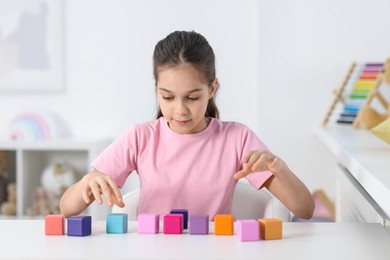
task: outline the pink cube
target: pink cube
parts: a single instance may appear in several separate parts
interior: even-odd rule
[[[256,241],[260,239],[260,229],[259,222],[255,220],[238,220],[236,221],[237,229],[237,236],[240,241]]]
[[[163,221],[164,223],[164,234],[182,234],[183,232],[183,214],[166,214]]]
[[[143,214],[139,214],[137,218],[138,222],[138,233],[143,234],[155,234],[159,232],[159,216],[158,214],[150,213],[141,213]]]

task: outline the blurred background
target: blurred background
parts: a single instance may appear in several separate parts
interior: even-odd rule
[[[156,107],[152,69],[152,52],[156,43],[174,30],[194,30],[204,35],[213,47],[217,58],[217,75],[221,84],[217,97],[222,119],[242,122],[252,128],[273,152],[283,158],[311,191],[322,189],[333,201],[335,193],[335,174],[338,170],[333,157],[320,143],[314,133],[315,127],[320,125],[332,99],[332,91],[338,87],[352,62],[384,62],[390,54],[390,0],[200,0],[194,1],[172,0],[90,0],[44,1],[0,0],[0,140],[9,140],[14,118],[26,112],[39,113],[61,121],[61,128],[56,123],[56,134],[82,140],[91,138],[112,140],[129,125],[154,119]],[[16,60],[24,55],[21,48],[16,55],[11,46],[24,46],[37,55],[25,56],[27,65],[23,68]],[[131,177],[125,188],[130,190],[138,186],[137,178]],[[39,50],[39,35],[48,37],[44,45],[46,50]],[[23,38],[18,30],[22,30],[25,36],[38,37],[36,42]],[[13,147],[7,143],[8,150],[12,151]]]

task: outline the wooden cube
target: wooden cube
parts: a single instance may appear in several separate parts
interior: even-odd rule
[[[113,213],[107,215],[106,224],[106,232],[112,234],[120,234],[127,233],[128,229],[128,215],[124,213]]]
[[[261,239],[265,240],[282,239],[282,221],[278,219],[274,218],[269,218],[271,219],[260,219],[258,220],[260,225],[260,235]]]
[[[207,235],[209,232],[209,216],[207,215],[192,215],[191,217],[190,215],[189,228],[189,233],[193,235],[196,234],[203,235]]]
[[[255,241],[259,240],[260,236],[260,228],[259,221],[255,220],[238,220],[236,221],[237,229],[237,236],[240,241]]]
[[[233,235],[234,231],[234,216],[229,214],[217,214],[214,218],[214,231],[215,235]]]
[[[164,234],[182,234],[183,232],[183,215],[181,214],[168,214],[166,215],[165,215],[163,220],[164,224]]]
[[[141,213],[143,214],[139,214],[137,218],[138,222],[138,233],[143,234],[154,234],[159,232],[159,220],[160,222],[159,214],[149,213]]]
[[[45,234],[48,235],[64,235],[64,216],[62,215],[48,215],[46,216],[45,217]]]
[[[170,212],[170,214],[182,214],[183,216],[183,227],[184,229],[188,229],[188,210],[186,209],[172,209]]]
[[[91,216],[72,216],[67,218],[67,235],[70,236],[86,236],[91,235],[92,224],[92,220]]]

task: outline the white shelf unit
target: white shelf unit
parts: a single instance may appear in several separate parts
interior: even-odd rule
[[[23,218],[27,217],[27,208],[32,205],[33,195],[36,187],[40,186],[41,174],[46,167],[55,163],[68,163],[76,169],[80,173],[79,179],[90,170],[90,163],[100,152],[110,144],[111,140],[107,139],[95,140],[59,139],[61,140],[29,141],[0,141],[0,150],[8,151],[10,155],[8,170],[9,179],[16,182],[17,188],[17,213],[16,218]],[[106,211],[107,209],[96,207],[92,205],[85,213],[92,215],[98,215],[98,211]]]
[[[373,135],[369,130],[362,128],[354,128],[349,125],[343,125],[331,124],[317,129],[317,133],[320,139],[324,144],[335,155],[336,163],[340,165],[341,171],[337,175],[336,212],[336,222],[375,222],[380,223],[387,227],[390,227],[390,206],[389,202],[390,192],[390,149],[389,145]]]

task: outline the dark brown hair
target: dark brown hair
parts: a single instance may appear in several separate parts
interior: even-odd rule
[[[175,31],[157,43],[154,50],[153,57],[153,68],[154,78],[157,86],[158,74],[161,70],[179,65],[185,63],[192,65],[196,70],[202,74],[209,87],[212,85],[216,77],[215,60],[215,56],[212,48],[209,44],[205,37],[193,31]],[[219,111],[215,102],[215,95],[209,99],[205,115],[207,117],[219,118]],[[157,118],[163,116],[160,107],[158,107]]]

